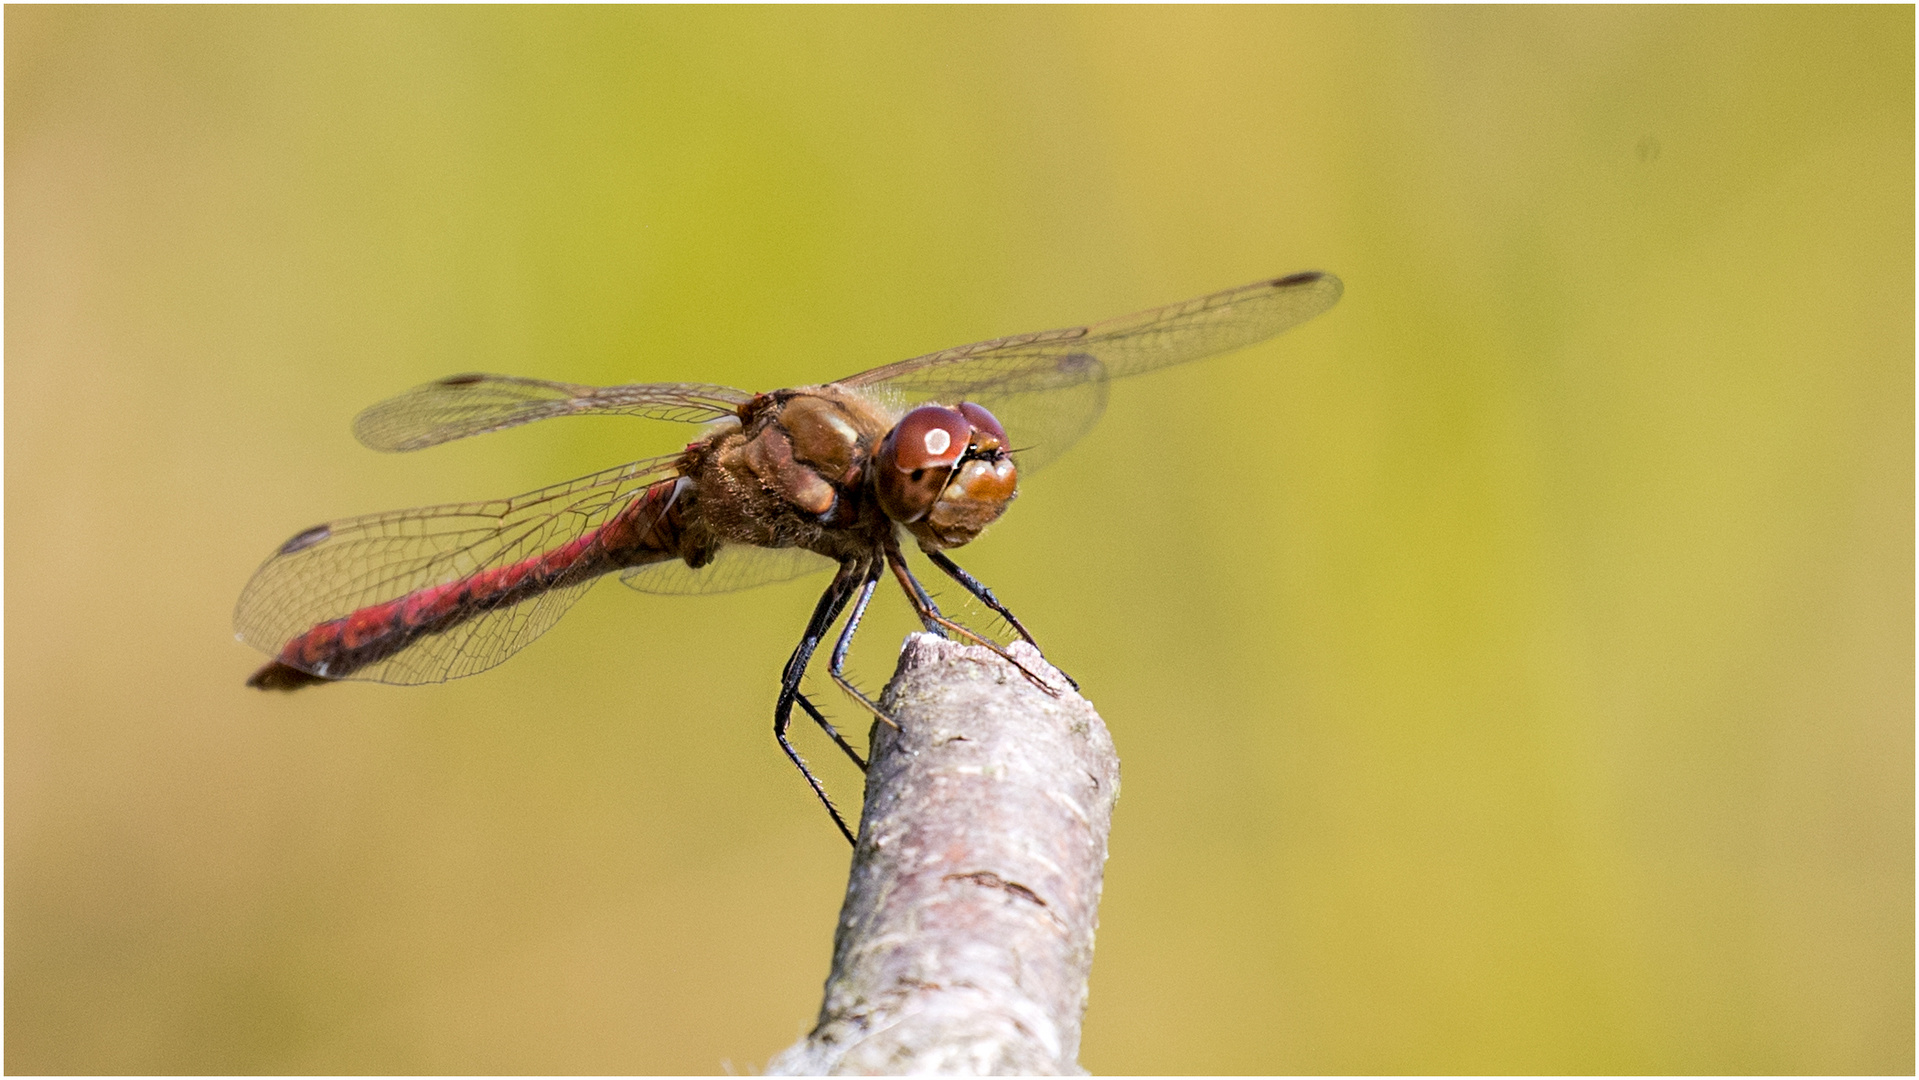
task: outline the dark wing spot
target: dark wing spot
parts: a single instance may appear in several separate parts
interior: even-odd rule
[[[1281,287],[1304,284],[1316,281],[1324,277],[1323,272],[1310,271],[1297,273],[1276,279],[1271,283],[1276,287]]]
[[[317,544],[329,538],[330,534],[330,526],[322,524],[303,531],[285,542],[279,550],[279,554],[284,555],[292,554]]]
[[[487,376],[476,373],[466,373],[446,377],[439,380],[439,384],[445,386],[459,386],[475,384],[484,380]]]
[[[1055,366],[1057,372],[1068,374],[1077,373],[1090,369],[1099,363],[1098,359],[1090,353],[1076,352],[1064,355],[1057,360]]]

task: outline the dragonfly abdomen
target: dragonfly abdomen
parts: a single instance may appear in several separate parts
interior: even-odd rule
[[[610,521],[558,547],[503,566],[489,568],[451,582],[429,586],[316,625],[287,642],[276,659],[247,679],[248,687],[287,690],[351,677],[432,635],[444,633],[474,618],[533,599],[552,590],[577,585],[610,572],[680,557],[684,527],[679,498],[689,481],[679,479],[651,485]]]

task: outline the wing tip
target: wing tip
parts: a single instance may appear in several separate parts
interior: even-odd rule
[[[1336,290],[1343,289],[1343,284],[1337,276],[1325,271],[1312,270],[1299,272],[1272,279],[1266,284],[1276,288],[1285,288],[1303,286],[1324,281]]]
[[[1343,295],[1344,287],[1340,277],[1324,271],[1313,270],[1299,272],[1272,279],[1263,284],[1276,291],[1287,290],[1307,290],[1323,298],[1315,313],[1325,310],[1336,304]]]
[[[327,524],[320,524],[302,531],[283,543],[276,553],[281,556],[291,555],[328,539],[331,534],[331,526]]]

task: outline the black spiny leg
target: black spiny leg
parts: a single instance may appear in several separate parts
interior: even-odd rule
[[[799,770],[849,843],[857,844],[855,835],[787,736],[793,703],[800,701],[805,709],[863,769],[865,765],[820,713],[801,695],[799,687],[807,666],[821,639],[852,597],[856,583],[870,575],[869,569],[853,561],[843,562],[833,581],[818,602],[801,641],[790,658],[783,673],[781,691],[775,711],[774,733],[782,749]]]
[[[924,588],[912,574],[897,544],[890,539],[885,543],[884,552],[888,565],[902,585],[923,623],[934,624],[991,651],[1011,665],[1038,688],[1050,696],[1058,697],[1059,691],[1012,656],[996,642],[944,616],[932,606]]]
[[[835,743],[863,773],[866,769],[868,763],[858,751],[846,741],[829,719],[824,716],[803,692],[796,692],[795,701]]]
[[[881,572],[881,564],[875,563],[870,570],[854,604],[831,657],[829,672],[836,683],[850,696],[874,714],[878,720],[898,730],[898,725],[881,707],[845,678],[843,673],[844,663],[854,635],[879,581]]]
[[[880,564],[876,562],[870,568],[858,594],[858,599],[832,655],[830,674],[841,687],[884,722],[897,728],[896,724],[842,676],[843,661],[852,637],[873,593],[880,574]],[[845,739],[803,692],[795,691],[795,701],[864,773],[868,762]],[[821,629],[822,633],[832,624],[830,620]],[[837,618],[839,613],[837,608],[832,618]]]
[[[988,587],[974,578],[941,552],[937,551],[925,551],[926,556],[933,564],[964,587],[976,598],[1001,617],[1030,645],[1039,650],[1037,642],[1013,613],[1001,603]],[[1060,673],[1077,692],[1079,685],[1071,676],[1062,671]]]

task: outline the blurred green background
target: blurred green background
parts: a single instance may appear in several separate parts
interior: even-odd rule
[[[1911,1072],[1914,1067],[1914,15],[1912,9],[12,9],[6,12],[6,1066],[9,1072],[750,1072],[812,1023],[848,853],[769,735],[777,675],[823,579],[704,599],[644,597],[607,583],[509,665],[444,687],[345,685],[271,697],[241,687],[260,657],[231,640],[230,608],[255,565],[295,530],[333,516],[514,493],[678,445],[689,429],[610,419],[538,426],[403,457],[365,452],[347,432],[356,409],[425,379],[472,369],[590,382],[696,379],[760,389],[821,380],[951,344],[1116,315],[1280,273],[1323,267],[1347,281],[1339,308],[1272,344],[1117,385],[1107,419],[962,560],[1010,602],[1103,711],[1126,762],[1082,1058],[1094,1072]],[[911,620],[884,592],[854,662],[877,689]],[[816,739],[806,746],[849,802],[859,779]]]

